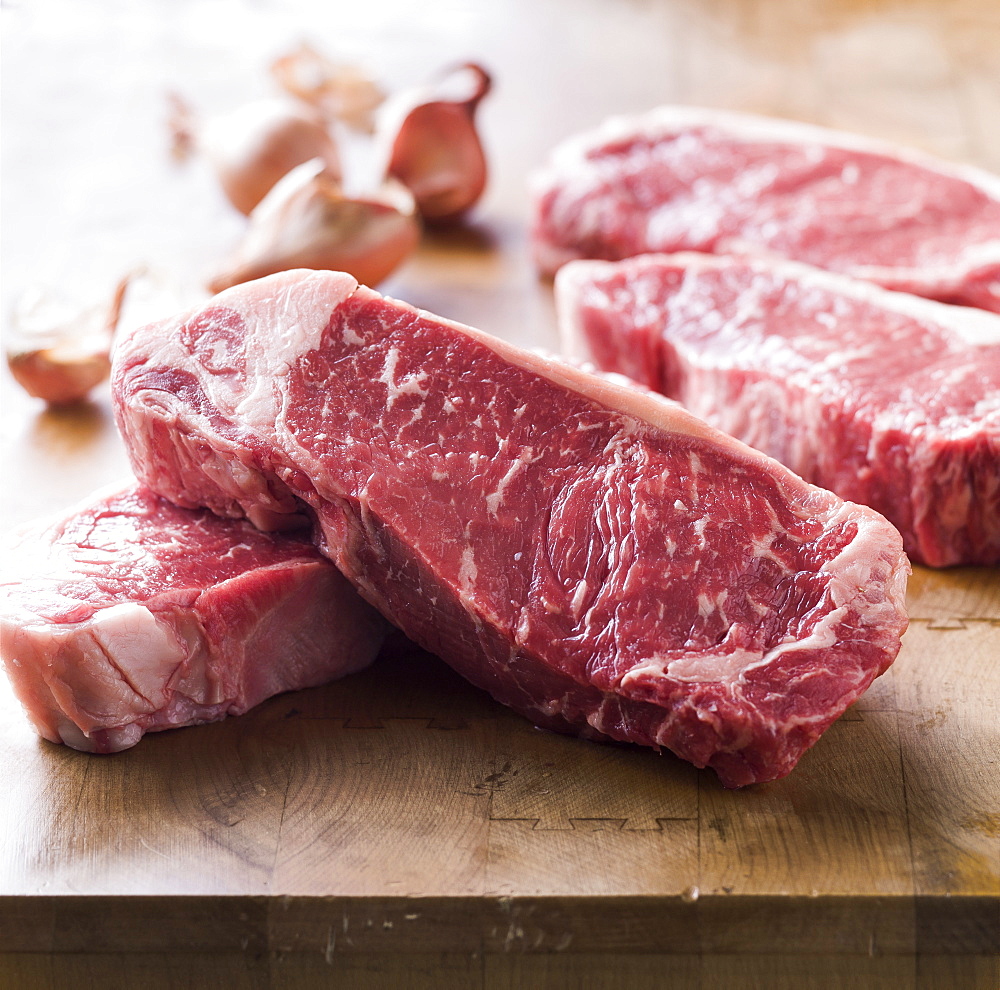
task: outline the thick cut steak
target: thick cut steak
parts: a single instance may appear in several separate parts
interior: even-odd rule
[[[682,254],[641,256],[618,263],[575,261],[561,268],[556,281],[560,325],[566,350],[669,395],[712,424],[775,457],[809,481],[879,510],[901,530],[905,548],[914,560],[934,566],[1000,563],[1000,315],[928,301],[794,263]]]
[[[134,745],[145,732],[213,721],[240,714],[276,693],[317,685],[365,667],[374,659],[389,627],[305,537],[265,535],[243,520],[221,519],[208,512],[180,509],[140,486],[99,494],[68,516],[23,530],[5,551],[0,626],[3,636],[2,658],[15,692],[41,736],[91,752],[116,752]]]
[[[647,252],[693,251],[789,258],[935,299],[1000,311],[1000,178],[974,168],[951,165],[922,154],[872,140],[798,123],[688,107],[665,107],[639,116],[615,119],[558,147],[546,169],[536,176],[533,239],[538,265],[549,274],[574,257],[617,260]]]
[[[141,477],[171,500],[280,525],[297,513],[314,518],[319,544],[367,598],[414,640],[535,723],[550,729],[666,747],[735,786],[781,776],[895,656],[906,621],[902,603],[908,565],[897,533],[880,515],[806,484],[781,465],[697,420],[676,403],[599,379],[379,295],[339,272],[283,273],[218,295],[203,308],[131,334],[117,348],[114,389],[119,424]]]

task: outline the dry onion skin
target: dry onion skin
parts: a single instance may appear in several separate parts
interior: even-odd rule
[[[208,284],[212,292],[281,271],[300,268],[349,272],[362,283],[373,287],[385,279],[413,252],[420,238],[420,225],[416,217],[412,196],[400,185],[387,185],[370,198],[349,198],[344,196],[337,179],[324,169],[323,161],[317,159],[302,164],[283,178],[270,192],[251,215],[249,229],[232,263]]]
[[[125,276],[115,288],[110,304],[79,311],[61,301],[50,298],[37,288],[26,293],[13,316],[12,346],[7,351],[7,363],[13,377],[29,395],[43,400],[51,406],[66,406],[83,401],[95,387],[108,378],[111,366],[111,348],[128,284],[136,276],[134,272]]]
[[[399,94],[383,107],[378,126],[379,139],[386,145],[386,174],[402,182],[413,193],[419,213],[430,223],[447,223],[459,219],[479,200],[487,183],[487,163],[475,122],[476,109],[491,87],[491,76],[479,64],[467,63],[447,70],[433,84]]]
[[[224,192],[234,207],[248,216],[280,179],[302,163],[317,158],[321,159],[327,172],[340,180],[340,161],[336,145],[321,115],[310,107],[282,98],[271,98],[248,103],[227,114],[210,119],[198,130],[197,143],[215,169]]]
[[[189,102],[177,92],[169,91],[166,96],[168,108],[167,123],[171,139],[170,148],[171,157],[178,162],[186,162],[195,151],[197,123],[195,113]]]
[[[370,133],[374,128],[374,114],[385,98],[385,94],[373,79],[356,66],[334,62],[307,43],[302,43],[298,48],[276,59],[271,66],[271,73],[276,82],[289,94],[316,108],[327,120],[339,120],[357,130]]]

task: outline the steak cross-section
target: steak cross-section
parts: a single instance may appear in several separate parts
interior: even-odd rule
[[[360,599],[342,575],[301,535],[268,536],[242,520],[220,519],[209,512],[181,509],[143,488],[133,486],[100,493],[65,517],[24,528],[5,548],[0,606],[3,662],[17,696],[42,737],[90,752],[116,752],[134,745],[146,732],[214,721],[242,713],[276,693],[320,684],[368,666],[374,659],[389,628],[380,615]]]
[[[560,145],[535,181],[533,242],[537,263],[548,274],[573,258],[617,260],[643,253],[690,251],[788,258],[934,299],[1000,311],[1000,177],[972,167],[955,165],[883,142],[803,124],[715,110],[673,106],[630,117],[620,117]]]
[[[902,600],[908,567],[898,533],[879,515],[805,483],[783,466],[695,419],[676,403],[606,381],[384,297],[337,272],[287,272],[219,294],[203,308],[131,333],[117,348],[113,387],[119,423],[140,478],[174,502],[249,517],[271,528],[311,519],[318,544],[366,598],[409,636],[504,703],[549,729],[667,748],[699,766],[712,766],[730,787],[780,777],[895,657],[906,621]]]
[[[666,394],[717,427],[774,456],[809,481],[877,509],[899,528],[912,559],[934,566],[1000,563],[1000,316],[970,308],[944,305],[793,263],[691,254],[642,256],[617,263],[577,261],[562,267],[556,281],[560,328],[566,350]]]

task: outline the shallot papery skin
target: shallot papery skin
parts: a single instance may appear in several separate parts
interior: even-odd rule
[[[54,406],[67,405],[84,400],[92,390],[109,376],[111,365],[110,351],[127,287],[135,273],[129,273],[116,285],[110,305],[94,307],[88,310],[74,311],[65,304],[48,299],[38,290],[28,294],[13,317],[12,343],[7,352],[7,363],[13,377],[28,394]]]
[[[457,220],[476,203],[485,189],[487,178],[487,163],[475,123],[476,108],[491,88],[491,77],[480,65],[469,63],[448,70],[434,83],[399,95],[387,104],[379,122],[379,138],[388,145],[386,173],[410,188],[423,218],[435,224]]]
[[[357,130],[368,132],[373,130],[374,112],[385,99],[385,94],[377,84],[357,66],[334,62],[307,43],[302,43],[298,48],[276,59],[271,66],[272,76],[287,93],[313,106],[327,119],[337,119]]]
[[[237,284],[282,271],[299,268],[348,272],[362,283],[373,287],[386,278],[407,258],[419,242],[420,228],[410,195],[403,187],[385,187],[377,198],[345,198],[337,181],[325,171],[319,159],[300,165],[279,182],[251,215],[251,224],[232,264],[210,282],[209,289],[214,293]]]
[[[321,159],[327,172],[338,180],[340,176],[340,161],[336,145],[321,115],[311,108],[280,97],[252,102],[206,122],[198,137],[198,143],[215,169],[224,192],[234,207],[248,216],[278,181],[299,165],[315,158]]]
[[[167,106],[167,124],[170,136],[170,152],[173,159],[178,162],[186,162],[193,154],[197,145],[196,136],[197,124],[196,115],[190,103],[179,93],[171,91],[166,94]]]

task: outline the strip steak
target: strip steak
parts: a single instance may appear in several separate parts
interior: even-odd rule
[[[664,107],[639,116],[616,118],[557,147],[547,167],[536,176],[533,238],[537,263],[548,274],[573,258],[617,260],[643,253],[690,251],[788,258],[931,298],[1000,312],[1000,178],[979,169],[955,165],[886,143],[799,123],[690,107]]]
[[[894,658],[906,621],[902,602],[908,565],[897,533],[881,516],[807,484],[776,462],[703,424],[675,403],[597,378],[379,295],[342,273],[298,271],[274,276],[221,293],[203,308],[133,333],[118,345],[113,380],[118,421],[140,477],[174,502],[250,516],[263,525],[285,524],[297,514],[313,518],[321,547],[368,600],[415,641],[537,724],[555,730],[666,747],[699,766],[711,765],[730,787],[781,776]]]
[[[602,369],[622,373],[681,402],[698,416],[776,458],[809,481],[879,510],[899,529],[912,559],[933,566],[1000,563],[1000,316],[929,301],[793,263],[681,254],[640,256],[619,263],[574,261],[559,271],[556,284],[560,327],[566,351],[591,357]]]
[[[3,636],[2,659],[15,691],[39,733],[48,740],[91,752],[116,752],[134,745],[145,732],[214,721],[244,712],[276,693],[317,685],[366,667],[375,657],[389,627],[303,535],[269,536],[241,520],[223,520],[208,512],[180,509],[140,486],[100,493],[66,517],[26,528],[5,549],[0,624]]]

